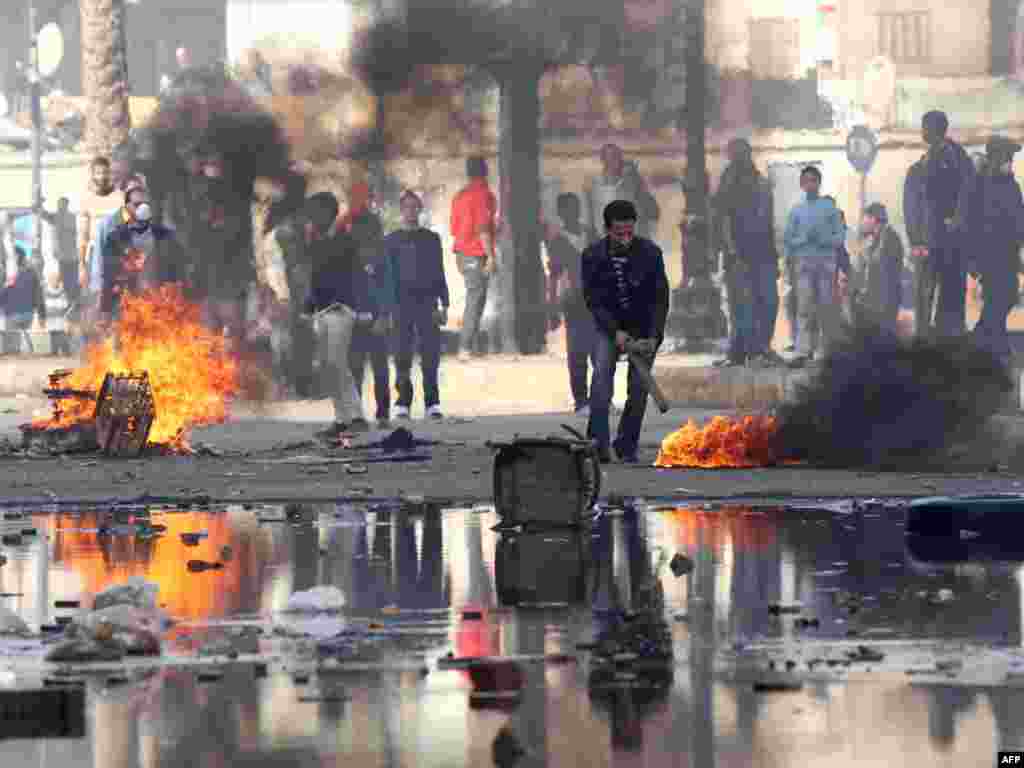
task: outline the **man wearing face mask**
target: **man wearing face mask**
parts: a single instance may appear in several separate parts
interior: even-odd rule
[[[100,320],[105,323],[117,320],[120,314],[121,297],[126,293],[136,294],[161,284],[179,279],[177,267],[180,262],[174,231],[152,221],[152,209],[148,193],[144,188],[136,187],[125,193],[125,207],[129,220],[115,228],[108,239],[109,247],[104,247],[104,260],[100,290]]]
[[[582,257],[582,276],[584,300],[594,317],[599,333],[595,344],[593,381],[591,389],[588,437],[595,441],[602,463],[611,462],[610,410],[614,392],[614,377],[619,358],[628,349],[640,352],[648,366],[652,366],[658,348],[663,340],[669,302],[669,287],[662,251],[654,242],[634,235],[638,216],[636,206],[629,201],[615,200],[605,208],[603,214],[607,236],[587,248]],[[627,401],[619,423],[614,447],[621,461],[632,464],[638,461],[639,440],[648,394],[632,361],[629,365]]]
[[[1013,175],[1013,158],[1022,146],[1003,137],[995,137],[986,145],[986,159],[966,198],[967,234],[977,256],[975,265],[982,282],[984,302],[981,315],[971,334],[977,344],[989,350],[997,357],[1008,362],[1012,353],[1006,327],[1007,317],[1019,298],[1020,249],[1024,243],[1024,202],[1019,184]]]

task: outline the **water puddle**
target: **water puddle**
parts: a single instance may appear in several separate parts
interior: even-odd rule
[[[985,560],[970,536],[971,557],[929,563],[906,546],[906,506],[876,500],[777,507],[692,504],[605,508],[579,529],[503,530],[493,507],[449,508],[428,504],[303,504],[181,508],[132,506],[75,510],[6,509],[0,526],[0,624],[26,631],[0,637],[0,764],[57,766],[322,765],[344,759],[355,765],[612,765],[629,758],[649,766],[754,764],[767,749],[776,765],[805,765],[813,754],[843,755],[847,763],[900,765],[944,759],[955,765],[992,765],[996,750],[1024,747],[1023,569],[1020,564]],[[44,659],[89,621],[95,595],[125,583],[139,590],[135,607],[106,607],[123,638],[142,609],[161,652],[80,663]],[[158,586],[153,605],[141,607],[146,581]]]

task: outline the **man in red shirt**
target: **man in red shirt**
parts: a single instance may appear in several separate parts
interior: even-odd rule
[[[458,269],[465,281],[466,295],[461,334],[460,359],[466,360],[471,353],[477,354],[477,335],[487,296],[488,283],[497,266],[495,243],[497,201],[488,183],[488,166],[483,157],[472,157],[467,160],[467,175],[470,181],[456,196],[452,202],[450,227],[453,238]]]

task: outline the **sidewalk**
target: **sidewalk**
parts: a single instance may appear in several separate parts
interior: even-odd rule
[[[565,359],[554,354],[517,357],[500,355],[464,362],[448,357],[443,358],[440,371],[441,406],[446,413],[470,417],[489,415],[514,415],[567,412],[572,405]],[[792,396],[795,387],[808,379],[809,372],[781,368],[711,367],[716,356],[672,353],[658,357],[655,372],[659,383],[668,398],[680,407],[747,410],[769,408]],[[49,374],[56,368],[74,368],[78,361],[69,358],[12,356],[0,358],[0,396],[25,396],[41,399]],[[615,405],[621,408],[625,401],[627,366],[622,364],[617,371]],[[422,410],[422,392],[418,367],[414,366],[414,414]],[[1022,410],[1022,370],[1015,373],[1016,390],[1013,396],[1013,409]],[[372,416],[372,377],[368,374],[364,383],[364,405]],[[292,407],[282,403],[276,409]]]

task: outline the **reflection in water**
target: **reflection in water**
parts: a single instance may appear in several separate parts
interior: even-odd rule
[[[639,507],[599,517],[592,529],[497,537],[493,510],[320,504],[282,508],[283,522],[260,524],[253,510],[136,512],[139,520],[105,513],[36,515],[34,524],[48,536],[3,548],[10,562],[0,570],[0,590],[24,595],[5,602],[32,623],[54,619],[53,600],[77,599],[134,576],[155,580],[168,613],[192,623],[280,611],[293,591],[330,584],[344,591],[351,621],[371,621],[421,639],[384,656],[422,651],[428,663],[450,651],[456,656],[575,654],[578,643],[598,642],[599,650],[567,665],[521,662],[521,703],[512,711],[477,710],[469,699],[473,681],[462,671],[341,671],[299,679],[276,667],[260,678],[252,666],[230,667],[221,681],[203,682],[187,669],[167,669],[130,683],[109,686],[101,676],[88,684],[89,725],[84,740],[0,743],[0,765],[44,765],[56,768],[146,768],[247,765],[490,766],[499,731],[521,746],[517,766],[726,766],[730,765],[831,766],[944,764],[989,766],[995,750],[1024,747],[1024,694],[1013,688],[914,687],[899,678],[858,684],[814,683],[791,695],[765,695],[717,676],[717,665],[734,644],[782,637],[842,639],[851,631],[886,630],[892,638],[972,638],[1020,646],[1024,597],[1019,566],[918,563],[904,553],[901,511],[866,508],[851,512],[728,507],[654,511]],[[601,645],[668,639],[672,663],[621,667],[595,662]],[[798,601],[820,624],[812,630],[766,610],[776,601]],[[188,559],[218,560],[227,545],[232,553],[223,570],[191,575],[183,565]],[[665,564],[677,552],[693,561],[693,570],[677,578]],[[152,539],[126,527],[144,521],[167,529]],[[196,547],[185,546],[180,533],[206,532]]]

